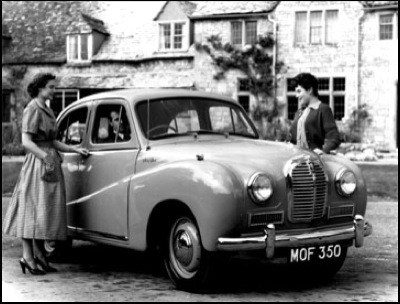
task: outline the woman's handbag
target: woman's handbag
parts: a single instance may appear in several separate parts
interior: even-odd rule
[[[53,158],[48,154],[43,161],[44,163],[44,171],[42,175],[42,179],[47,182],[54,183],[54,182],[58,182],[59,180],[57,172],[57,169]]]

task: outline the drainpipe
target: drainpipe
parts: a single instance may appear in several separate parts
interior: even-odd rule
[[[356,52],[355,56],[356,60],[356,67],[355,71],[356,75],[355,87],[356,97],[356,106],[358,110],[359,108],[359,99],[360,91],[359,87],[360,77],[360,61],[361,57],[360,52],[361,37],[360,33],[361,29],[361,20],[364,16],[365,11],[363,10],[356,20],[357,24],[356,25],[357,30],[356,33]]]
[[[273,62],[272,67],[273,65],[272,74],[274,78],[274,97],[276,100],[277,92],[277,88],[276,69],[277,51],[277,24],[276,20],[272,19],[272,18],[271,14],[268,14],[268,21],[272,23],[273,25],[273,37],[274,41],[273,52]]]

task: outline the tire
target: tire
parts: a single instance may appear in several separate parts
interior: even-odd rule
[[[199,230],[193,218],[189,216],[178,216],[171,223],[162,240],[162,253],[164,265],[170,278],[178,289],[193,292],[205,292],[211,285],[211,279],[213,271],[214,261],[212,254],[204,250],[202,246]]]
[[[325,261],[323,262],[317,262],[312,266],[312,270],[317,276],[318,277],[322,279],[329,279],[333,277],[342,267],[344,263],[347,256],[348,247],[342,247],[342,252],[339,258]]]
[[[306,273],[310,274],[312,279],[319,280],[328,280],[332,278],[342,267],[344,263],[347,256],[348,247],[342,247],[342,251],[339,257],[335,259],[331,259],[311,262],[309,265],[304,267],[303,269]]]

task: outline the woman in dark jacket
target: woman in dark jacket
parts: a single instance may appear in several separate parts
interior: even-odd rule
[[[299,100],[300,106],[300,110],[296,113],[294,121],[291,127],[291,142],[303,148],[309,149],[319,154],[324,153],[328,153],[338,147],[340,143],[340,136],[338,130],[332,111],[328,105],[324,104],[319,100],[318,89],[318,81],[314,76],[308,73],[301,73],[294,78],[296,86],[296,96]]]

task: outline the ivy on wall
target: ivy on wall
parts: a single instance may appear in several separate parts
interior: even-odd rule
[[[196,43],[195,47],[198,52],[206,52],[211,58],[213,63],[218,69],[217,73],[213,76],[215,80],[220,80],[225,78],[227,72],[231,70],[239,70],[247,77],[249,84],[249,91],[255,98],[257,102],[255,107],[252,108],[251,113],[253,117],[256,121],[260,121],[265,117],[269,123],[273,118],[278,116],[278,104],[274,93],[276,82],[273,71],[273,57],[271,52],[275,42],[271,34],[259,35],[256,43],[252,45],[247,45],[242,48],[236,47],[229,43],[222,44],[220,35],[212,35],[207,38],[207,44]],[[276,70],[279,71],[284,64],[278,61],[276,65]]]

